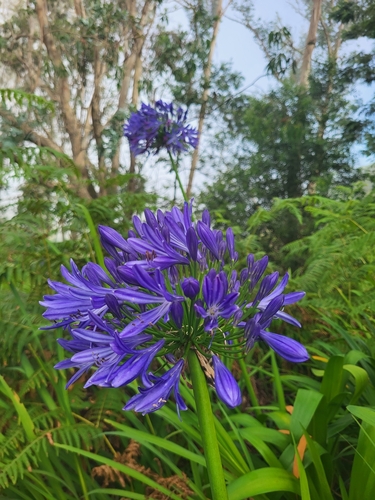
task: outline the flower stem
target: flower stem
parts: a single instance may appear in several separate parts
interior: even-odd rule
[[[182,182],[178,172],[178,167],[172,156],[172,155],[169,151],[169,156],[172,166],[172,168],[175,174],[177,182],[178,182],[180,190],[182,194],[183,195],[184,201],[188,201],[186,193],[182,184]]]
[[[281,411],[286,411],[286,405],[284,393],[280,376],[280,374],[276,358],[276,356],[273,350],[271,350],[271,355],[272,369],[274,377],[274,382],[275,390],[277,395],[278,401],[279,406]]]
[[[245,360],[241,358],[240,357],[238,361],[241,369],[244,382],[247,389],[250,400],[253,407],[258,407],[259,403],[257,397],[250,379]],[[258,416],[261,413],[259,409],[256,409],[255,412]]]
[[[200,428],[210,484],[213,500],[227,500],[228,498],[224,475],[215,428],[214,419],[206,379],[196,354],[192,349],[188,355],[188,360],[193,388],[196,405],[197,414]]]

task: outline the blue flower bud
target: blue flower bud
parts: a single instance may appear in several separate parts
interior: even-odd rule
[[[255,303],[262,300],[262,299],[272,291],[275,286],[279,276],[279,272],[274,272],[263,279],[260,285],[260,287],[253,302]]]
[[[205,209],[202,214],[202,220],[209,228],[211,224],[211,219],[209,211],[206,209]]]
[[[240,275],[240,282],[241,286],[245,283],[249,276],[249,272],[247,268],[245,268],[241,270]]]
[[[192,260],[196,261],[197,259],[198,243],[198,238],[195,231],[193,227],[189,227],[186,232],[186,241],[190,256],[191,256]]]
[[[219,252],[218,250],[219,257],[221,260],[225,258],[224,257],[227,247],[227,245],[225,241],[220,241],[219,246]]]
[[[200,285],[198,280],[192,277],[182,279],[181,286],[185,296],[191,299],[194,299],[198,294],[200,290]]]
[[[184,312],[183,307],[180,302],[173,302],[170,311],[172,318],[176,325],[178,329],[181,329],[183,321],[183,316]]]
[[[217,260],[220,260],[219,253],[218,244],[214,233],[207,225],[200,221],[198,221],[197,226],[197,231],[200,238],[203,244],[212,254]]]
[[[243,315],[243,311],[240,309],[239,309],[234,313],[233,318],[233,326],[237,326],[239,324],[241,319]]]
[[[119,304],[117,300],[113,294],[106,294],[104,299],[107,306],[109,310],[113,315],[115,317],[121,320],[123,315]]]
[[[179,275],[178,270],[176,266],[171,266],[168,270],[168,275],[171,285],[175,286],[177,284],[179,277]]]
[[[213,358],[213,363],[215,374],[215,388],[219,398],[225,403],[228,407],[233,408],[239,405],[242,399],[240,390],[238,385],[236,381],[231,373],[228,369],[221,361],[218,357],[214,355]]]
[[[264,273],[267,267],[268,263],[268,256],[264,256],[263,258],[256,262],[253,266],[251,271],[249,271],[250,273],[250,290],[252,291],[255,287]]]
[[[228,248],[229,255],[231,260],[234,261],[235,259],[235,247],[234,236],[232,228],[229,227],[226,232],[226,240]]]

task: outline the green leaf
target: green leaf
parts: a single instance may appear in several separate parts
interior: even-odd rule
[[[323,379],[320,390],[326,397],[329,403],[334,397],[343,392],[344,385],[343,374],[344,356],[332,356],[329,360],[325,369],[325,373]]]
[[[369,378],[367,372],[362,368],[358,366],[350,364],[343,365],[344,370],[348,371],[355,379],[355,390],[350,401],[350,405],[351,404],[355,403],[366,388],[369,382]]]
[[[93,241],[95,252],[96,257],[99,265],[104,269],[106,269],[104,261],[104,257],[99,237],[93,221],[91,216],[88,210],[85,206],[81,204],[76,205],[81,209],[83,213],[90,230],[91,237]]]
[[[132,500],[146,500],[146,498],[150,498],[144,495],[127,490],[124,490],[112,488],[103,488],[99,489],[95,489],[88,492],[88,496],[99,494],[113,495],[118,496]]]
[[[323,395],[316,391],[303,389],[299,389],[296,398],[294,405],[293,412],[291,416],[290,430],[297,443],[303,434],[303,429],[307,429],[323,397]]]
[[[341,476],[339,478],[340,493],[341,493],[342,500],[349,500],[349,497],[345,487],[345,484]]]
[[[258,452],[262,456],[265,461],[270,467],[283,468],[283,467],[277,457],[265,442],[253,433],[253,429],[248,428],[246,429],[241,429],[240,433],[242,437],[250,443]]]
[[[241,435],[244,439],[247,439],[247,436],[251,435],[267,443],[270,443],[278,448],[282,451],[287,447],[290,442],[290,436],[280,432],[275,429],[272,429],[261,426],[254,426],[252,427],[248,427],[239,431]]]
[[[312,461],[316,471],[316,478],[318,478],[318,484],[315,480],[315,485],[318,490],[319,494],[319,500],[333,500],[329,484],[328,483],[325,470],[321,460],[319,451],[318,447],[319,445],[310,438],[309,434],[305,430],[304,434],[306,438],[308,449],[310,453]]]
[[[374,467],[375,461],[375,426],[367,423],[363,423],[360,430],[356,452],[351,473],[351,479],[349,491],[349,500],[361,500],[374,498],[373,496],[375,489],[375,471]]]
[[[354,415],[354,416],[375,427],[375,410],[370,408],[358,406],[351,405],[347,405],[347,410]]]
[[[111,420],[105,419],[105,422],[120,430],[121,434],[138,442],[141,444],[146,443],[150,443],[160,447],[161,448],[171,452],[179,456],[195,462],[206,467],[206,462],[204,457],[193,452],[164,438],[161,438],[145,432],[137,430],[133,428],[116,422]]]
[[[295,456],[297,462],[300,479],[301,496],[302,500],[311,500],[310,492],[308,482],[307,475],[303,464],[298,452],[297,447],[294,442]]]
[[[249,467],[243,458],[241,454],[233,441],[230,436],[221,424],[217,418],[214,419],[215,425],[215,429],[217,434],[217,438],[220,446],[220,452],[228,461],[234,468],[238,474],[242,474],[249,471]]]
[[[229,500],[243,500],[253,496],[275,492],[282,492],[284,491],[294,493],[300,495],[300,488],[298,480],[289,472],[282,469],[270,467],[256,470],[248,473],[233,481],[228,487],[228,492]]]
[[[8,397],[12,402],[21,422],[21,424],[24,429],[27,438],[30,442],[34,440],[36,436],[35,437],[34,428],[35,428],[34,423],[23,403],[21,403],[20,399],[17,393],[11,389],[2,376],[0,374],[0,391]]]

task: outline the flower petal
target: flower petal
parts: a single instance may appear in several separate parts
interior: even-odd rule
[[[266,342],[275,352],[285,359],[292,362],[303,362],[309,360],[309,355],[305,347],[301,344],[295,340],[282,335],[277,334],[268,332],[262,330],[260,333],[260,338]]]
[[[219,397],[228,407],[233,408],[237,406],[241,403],[242,399],[240,390],[238,385],[232,374],[226,366],[222,362],[217,356],[213,356],[213,364],[215,372],[215,388],[217,393]]]

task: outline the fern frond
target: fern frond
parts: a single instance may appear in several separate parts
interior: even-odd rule
[[[71,425],[63,425],[37,432],[36,438],[30,442],[25,443],[17,434],[17,445],[10,447],[8,441],[6,445],[0,442],[0,451],[5,445],[7,448],[7,458],[4,453],[0,454],[1,459],[0,466],[0,488],[6,488],[11,483],[15,485],[19,478],[23,478],[25,471],[32,467],[37,467],[39,463],[41,454],[55,453],[53,446],[54,442],[77,447],[90,447],[94,438],[98,436],[101,431],[96,429],[92,426],[81,423]],[[15,442],[15,434],[12,434],[12,446]],[[10,456],[9,450],[12,450],[12,456]]]

